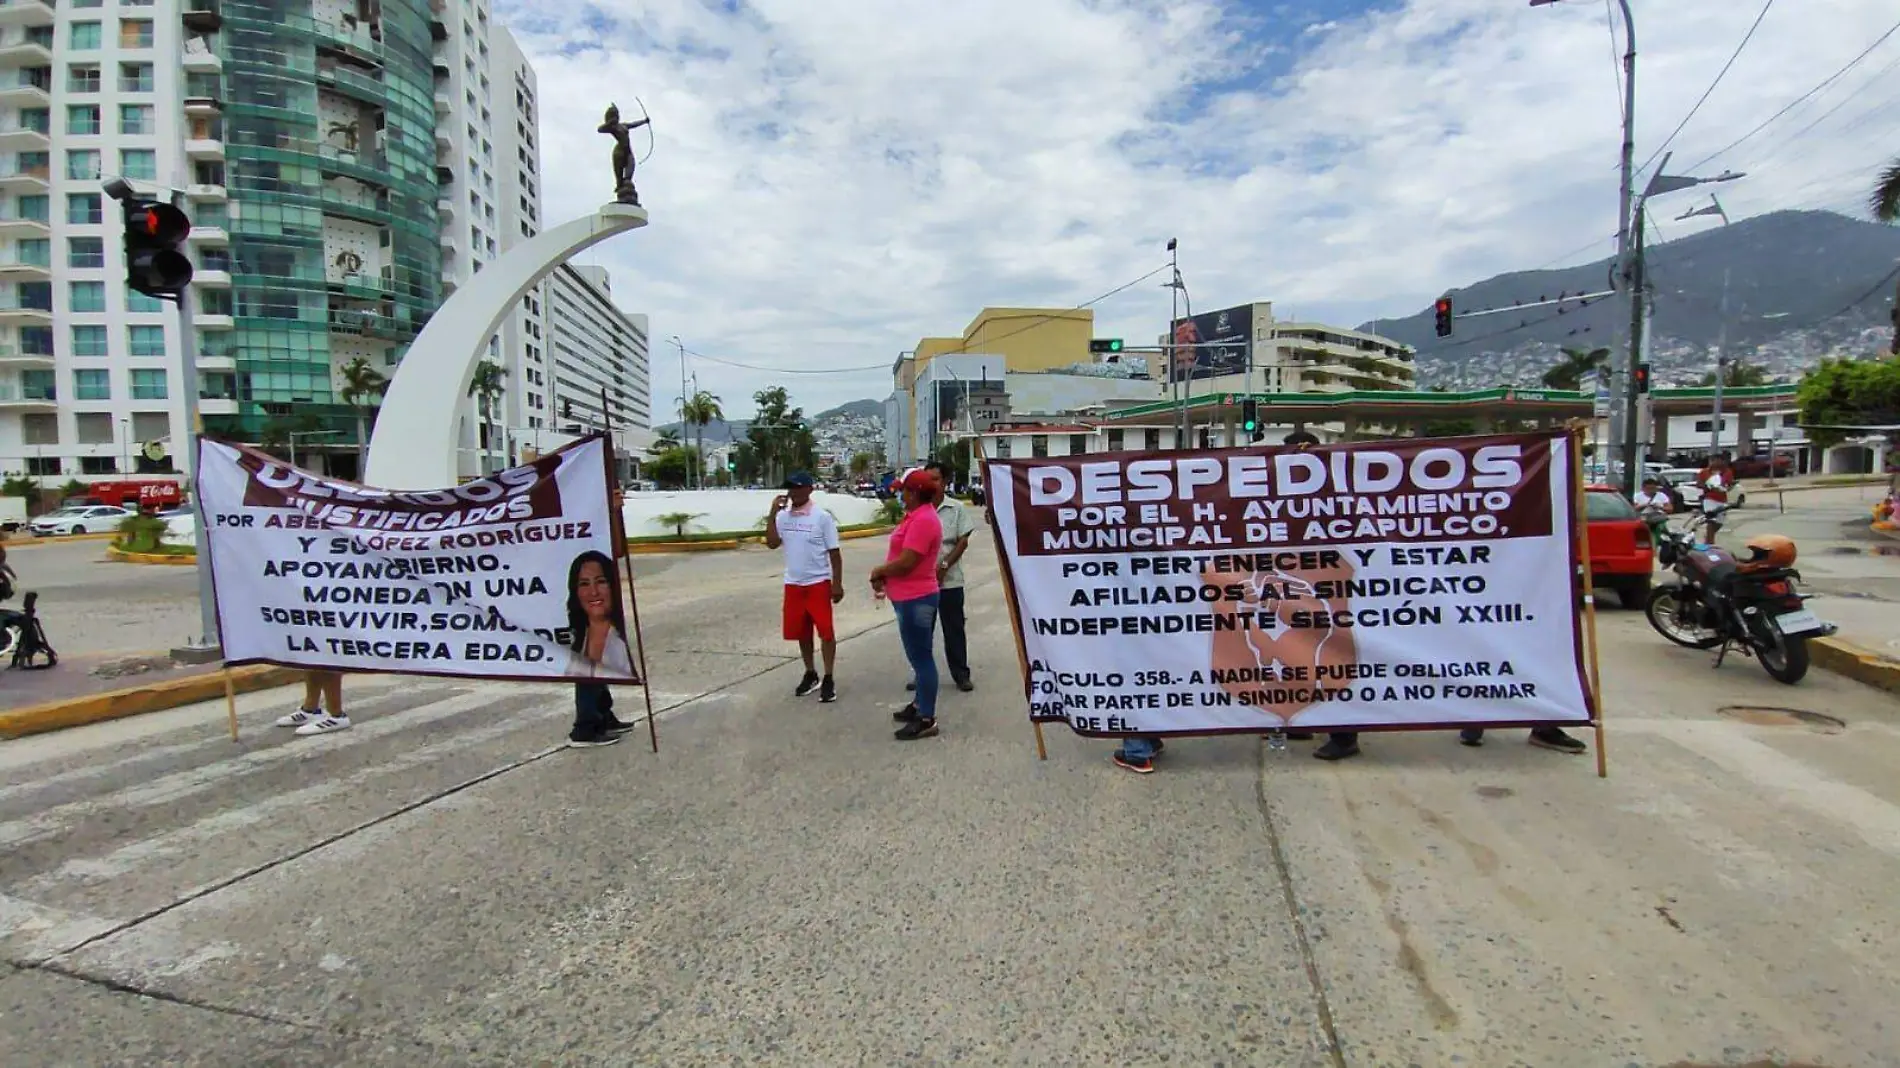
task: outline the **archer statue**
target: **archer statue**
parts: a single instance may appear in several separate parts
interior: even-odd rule
[[[631,131],[650,124],[650,116],[631,123],[622,122],[617,105],[610,105],[606,111],[603,123],[596,131],[613,136],[615,143],[612,154],[617,202],[639,206],[639,201],[634,182],[636,161],[630,146],[628,135]]]

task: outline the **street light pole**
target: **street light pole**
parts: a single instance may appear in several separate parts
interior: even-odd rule
[[[1726,358],[1726,338],[1731,269],[1725,267],[1724,271],[1716,352],[1712,418],[1709,452],[1712,458],[1719,450],[1723,411],[1722,407],[1725,373],[1728,362]],[[1720,217],[1725,228],[1730,221],[1716,196],[1711,195],[1711,205],[1691,210],[1676,218],[1681,221],[1696,217],[1712,215]]]
[[[682,391],[680,397],[680,427],[683,435],[686,422],[686,404],[688,381],[688,370],[687,359],[682,339],[677,335],[673,335],[669,339],[678,349],[680,362]],[[687,488],[691,488],[690,480]]]

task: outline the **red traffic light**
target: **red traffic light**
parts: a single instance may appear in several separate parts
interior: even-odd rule
[[[1452,302],[1447,298],[1441,298],[1436,301],[1435,308],[1436,313],[1442,315],[1448,314],[1452,308]]]
[[[144,207],[136,223],[143,231],[145,236],[156,243],[173,245],[181,241],[190,233],[190,220],[179,208],[161,204],[149,204]]]

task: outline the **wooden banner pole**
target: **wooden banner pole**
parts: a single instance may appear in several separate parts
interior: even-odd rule
[[[239,742],[239,726],[235,700],[236,695],[234,680],[230,670],[227,666],[222,672],[227,708],[227,715],[230,734],[232,742]]]
[[[1029,701],[1030,672],[1018,614],[1019,608],[1009,566],[1007,553],[1000,530],[995,524],[993,511],[994,487],[987,474],[983,481],[986,499],[985,507],[992,517],[989,522],[998,557],[999,572],[1006,596],[1008,610],[1019,666],[1025,689],[1025,701]],[[1041,722],[1031,718],[1039,760],[1047,761],[1046,742]],[[987,459],[980,435],[973,435],[972,440],[975,457],[980,465]]]
[[[1588,515],[1582,450],[1583,428],[1579,423],[1571,426],[1570,449],[1572,456],[1571,472],[1574,488],[1573,506],[1582,571],[1587,664],[1593,709],[1597,770],[1599,778],[1607,778],[1607,753],[1605,745],[1604,703],[1601,689],[1597,632],[1596,598],[1590,555]]]
[[[610,535],[614,542],[614,555],[625,585],[625,598],[632,618],[633,646],[628,647],[626,634],[622,635],[623,645],[632,661],[636,663],[645,704],[651,751],[658,753],[657,731],[646,660],[630,557],[624,526],[623,495],[617,483],[613,463],[617,449],[612,432],[612,411],[605,386],[600,391],[603,424],[606,430],[606,456],[605,473],[608,491]]]

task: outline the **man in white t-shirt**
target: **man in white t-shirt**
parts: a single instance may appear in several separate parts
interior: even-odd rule
[[[774,499],[766,526],[766,544],[774,550],[783,547],[785,560],[783,614],[783,637],[798,643],[806,670],[793,695],[802,697],[818,690],[820,702],[829,703],[837,699],[833,677],[836,643],[832,606],[843,599],[841,543],[836,519],[811,500],[816,480],[808,472],[795,472],[784,481],[785,494]],[[814,630],[822,646],[823,673],[821,678],[814,661]]]

